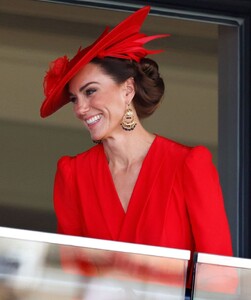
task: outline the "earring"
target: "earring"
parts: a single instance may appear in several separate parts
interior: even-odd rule
[[[137,124],[134,119],[134,117],[133,110],[129,107],[130,105],[129,103],[128,106],[123,117],[121,124],[120,124],[124,130],[129,131],[134,130],[134,128],[135,128]]]

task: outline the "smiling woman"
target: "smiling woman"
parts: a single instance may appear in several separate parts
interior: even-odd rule
[[[77,117],[82,121],[89,131],[92,139],[95,140],[103,140],[109,137],[109,135],[113,136],[116,129],[119,128],[120,122],[123,117],[126,105],[132,100],[133,94],[131,97],[129,93],[129,84],[127,80],[124,84],[117,84],[111,77],[106,75],[102,69],[93,63],[90,63],[82,69],[69,83],[69,88],[72,100],[74,104],[74,111]],[[131,89],[133,92],[133,85],[131,82]]]
[[[54,194],[54,201],[58,224],[58,232],[65,234],[190,250],[217,254],[232,255],[231,238],[218,176],[209,151],[203,146],[190,147],[146,130],[142,124],[142,119],[151,115],[160,104],[164,91],[164,83],[157,63],[145,56],[160,52],[160,50],[146,50],[143,45],[154,39],[168,37],[166,34],[150,36],[140,33],[140,28],[151,7],[144,7],[130,16],[110,31],[106,30],[92,45],[80,50],[70,61],[65,56],[53,62],[45,78],[45,99],[41,107],[41,117],[47,117],[69,102],[73,102],[74,112],[89,132],[93,140],[100,143],[88,150],[75,156],[64,156],[59,160],[55,179]]]
[[[141,126],[138,118],[150,116],[158,106],[163,95],[164,91],[164,83],[158,72],[158,67],[155,62],[149,59],[144,59],[138,64],[131,61],[114,58],[105,58],[103,59],[94,59],[73,77],[69,84],[70,99],[74,104],[74,110],[77,117],[84,122],[91,134],[92,140],[105,140],[110,134],[114,135],[115,131],[112,133],[104,133],[99,136],[93,136],[93,132],[97,132],[97,127],[104,129],[112,126],[114,131],[117,127],[118,134],[121,134],[120,124],[123,129],[130,131],[134,129],[137,123]],[[126,110],[127,114],[123,117]]]

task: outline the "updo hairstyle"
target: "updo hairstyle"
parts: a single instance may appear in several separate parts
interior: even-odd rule
[[[157,63],[151,59],[147,58],[143,58],[139,63],[132,61],[128,60],[109,57],[103,58],[95,58],[90,62],[100,66],[107,75],[111,76],[116,83],[121,84],[129,78],[133,76],[135,84],[135,95],[133,101],[134,106],[138,116],[140,119],[145,118],[151,115],[156,109],[159,105],[163,96],[165,87],[163,80],[160,76]]]

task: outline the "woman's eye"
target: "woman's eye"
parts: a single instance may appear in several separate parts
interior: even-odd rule
[[[76,103],[77,99],[76,97],[70,97],[70,102],[75,103]]]
[[[87,89],[85,92],[87,96],[89,96],[93,94],[95,91],[96,93],[96,89],[92,88],[91,89]]]

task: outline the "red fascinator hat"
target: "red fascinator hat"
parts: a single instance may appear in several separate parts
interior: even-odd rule
[[[44,89],[45,99],[40,110],[40,115],[44,118],[52,114],[70,101],[66,85],[86,64],[96,57],[102,58],[107,57],[113,57],[132,60],[139,62],[144,57],[149,54],[155,54],[163,51],[161,50],[148,50],[143,47],[144,44],[155,39],[170,36],[167,34],[148,36],[139,32],[140,29],[144,21],[150,10],[150,6],[146,6],[131,15],[110,31],[108,27],[105,30],[97,40],[91,45],[83,49],[81,47],[75,56],[71,60],[66,56],[59,57],[50,64],[50,67],[45,76],[44,81]]]

